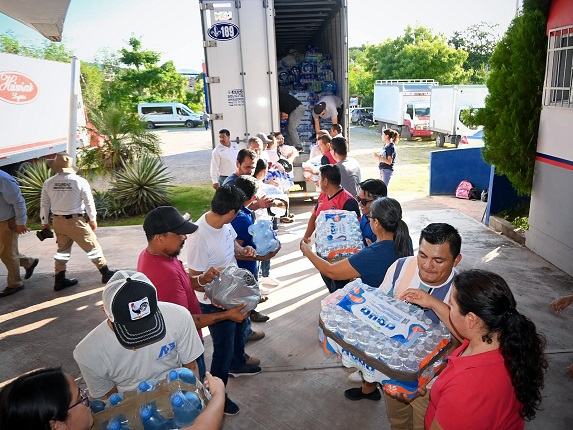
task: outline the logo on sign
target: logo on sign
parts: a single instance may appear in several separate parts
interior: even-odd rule
[[[210,37],[216,40],[231,40],[235,38],[239,35],[239,29],[236,25],[229,23],[219,23],[212,25],[209,29],[208,33]]]
[[[24,104],[33,101],[38,95],[38,88],[35,82],[29,77],[18,72],[6,71],[0,71],[0,99],[10,103],[19,104]]]

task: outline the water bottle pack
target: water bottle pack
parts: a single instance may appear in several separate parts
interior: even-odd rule
[[[192,424],[208,403],[211,398],[210,394],[196,378],[192,371],[186,368],[178,368],[170,371],[165,379],[141,381],[137,391],[112,394],[107,403],[101,400],[93,400],[90,404],[94,417],[94,428],[104,430],[166,430],[179,429]]]
[[[337,260],[346,258],[351,255],[356,253],[363,248],[362,235],[358,219],[355,212],[340,210],[327,210],[320,213],[317,218],[316,223],[316,238],[315,242],[317,254],[323,258],[331,260]]]
[[[257,219],[254,224],[248,227],[248,232],[252,235],[256,250],[258,255],[263,256],[276,250],[281,245],[275,233],[272,228],[272,222],[267,219]]]
[[[344,288],[329,295],[323,300],[319,325],[319,338],[325,351],[340,354],[344,366],[357,368],[362,371],[364,379],[370,382],[379,382],[389,394],[402,393],[411,398],[417,396],[417,386],[427,384],[445,365],[444,358],[451,342],[449,330],[442,324],[437,324],[425,316],[424,310],[414,305],[410,305],[384,294],[380,289],[367,286],[358,279],[347,284]]]
[[[283,58],[278,61],[278,74],[279,86],[281,90],[312,91],[318,93],[324,92],[335,93],[336,91],[335,75],[332,69],[332,60],[330,55],[319,52],[318,48],[313,46],[308,46],[304,56],[300,55],[289,55]],[[301,99],[297,97],[301,102]]]
[[[319,180],[319,169],[321,165],[320,163],[320,159],[316,161],[308,161],[302,162],[303,174],[304,178],[310,179],[314,182],[318,182]]]
[[[205,286],[205,292],[210,300],[215,302],[226,309],[230,309],[245,304],[247,305],[242,312],[246,312],[255,309],[260,299],[260,293],[258,284],[251,272],[233,265],[222,269],[220,276]]]

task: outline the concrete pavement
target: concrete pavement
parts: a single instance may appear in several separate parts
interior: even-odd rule
[[[342,391],[352,385],[346,378],[350,370],[342,368],[335,356],[326,356],[317,339],[317,322],[321,299],[328,293],[316,271],[300,253],[298,245],[304,231],[311,206],[308,202],[293,204],[296,221],[292,224],[281,224],[279,232],[283,250],[272,261],[271,274],[283,282],[258,309],[272,317],[266,324],[254,324],[254,329],[266,331],[266,338],[247,347],[248,354],[261,358],[262,373],[252,377],[229,379],[228,392],[241,408],[240,415],[225,418],[223,429],[325,429],[342,428],[389,429],[383,402],[351,402],[343,398]],[[496,272],[505,277],[515,294],[519,311],[530,317],[547,338],[547,352],[550,365],[543,394],[542,410],[534,421],[526,424],[526,429],[573,429],[573,411],[567,407],[573,402],[573,379],[564,375],[565,367],[573,361],[573,309],[568,309],[559,317],[549,310],[549,302],[560,295],[573,294],[573,279],[527,249],[485,227],[474,219],[431,198],[408,198],[403,195],[400,199],[413,241],[417,243],[421,228],[431,222],[447,222],[458,228],[463,238],[461,269],[482,268]],[[10,297],[0,299],[0,383],[4,383],[22,373],[38,367],[59,365],[76,377],[81,376],[71,354],[75,345],[105,317],[100,309],[102,284],[100,274],[78,247],[74,247],[68,273],[80,280],[77,287],[57,293],[53,291],[53,256],[56,246],[54,240],[38,241],[34,234],[26,234],[20,241],[21,252],[41,259],[33,277],[25,282],[26,289]],[[100,228],[97,233],[111,268],[135,269],[139,252],[147,245],[141,226]],[[206,335],[206,356],[209,364],[211,347],[210,338]],[[0,265],[0,287],[5,286],[5,268]]]

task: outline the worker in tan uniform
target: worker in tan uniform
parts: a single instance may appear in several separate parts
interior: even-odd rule
[[[76,285],[78,281],[74,278],[67,279],[65,276],[66,266],[70,258],[72,245],[75,242],[83,249],[102,274],[102,283],[106,284],[115,272],[109,269],[101,247],[94,232],[97,228],[95,204],[89,183],[83,178],[77,175],[78,168],[74,165],[72,157],[65,153],[58,153],[54,159],[47,161],[48,166],[57,173],[45,182],[42,189],[40,216],[43,230],[50,230],[49,214],[51,209],[53,216],[53,224],[58,248],[55,257],[55,279],[54,290],[58,291]]]

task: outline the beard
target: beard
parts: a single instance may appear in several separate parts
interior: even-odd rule
[[[185,243],[185,241],[182,241],[180,247],[177,251],[170,253],[167,254],[170,258],[174,258],[179,256],[182,249]]]

